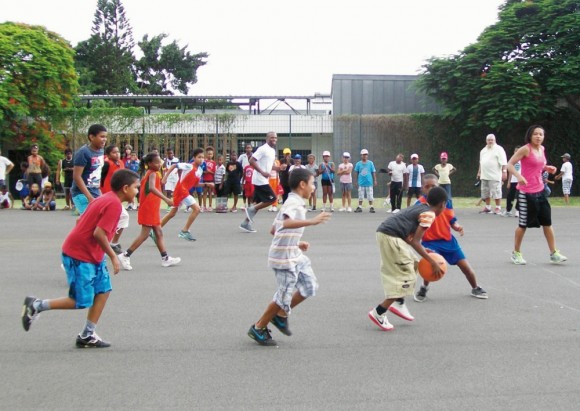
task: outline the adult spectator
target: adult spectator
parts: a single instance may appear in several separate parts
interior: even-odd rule
[[[250,158],[252,157],[253,151],[251,144],[246,144],[245,148],[245,152],[239,156],[237,161],[241,164],[242,168],[242,170],[247,166],[250,164]]]
[[[388,172],[391,177],[390,190],[389,194],[391,203],[391,209],[386,212],[398,213],[401,209],[402,204],[403,188],[404,175],[407,167],[403,161],[404,157],[402,153],[398,153],[394,161],[391,161],[388,166]]]
[[[291,148],[283,148],[283,157],[280,161],[280,169],[279,174],[280,184],[283,190],[282,198],[283,202],[285,202],[290,192],[289,179],[289,174],[290,168],[294,163],[294,162],[291,156]]]
[[[488,134],[486,137],[486,146],[480,151],[480,160],[479,169],[476,177],[481,180],[481,197],[485,202],[485,207],[479,213],[486,214],[493,213],[499,215],[501,214],[502,182],[507,180],[507,157],[504,149],[496,143],[496,138],[494,134]],[[495,200],[495,209],[491,211],[491,199]]]
[[[65,196],[65,200],[66,204],[63,210],[69,210],[74,207],[72,203],[71,189],[73,181],[73,173],[74,167],[73,156],[72,149],[68,148],[64,150],[65,158],[60,160],[57,166],[57,184],[61,184]]]
[[[6,175],[8,175],[14,166],[14,164],[7,158],[1,155],[2,153],[0,149],[0,186],[1,186],[5,185]]]
[[[28,180],[29,186],[35,183],[40,187],[42,186],[42,169],[45,164],[43,157],[38,154],[39,148],[37,144],[33,144],[31,147],[30,155],[28,156],[27,161],[29,166],[28,169]]]

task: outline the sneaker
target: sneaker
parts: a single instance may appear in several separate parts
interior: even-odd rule
[[[281,332],[285,335],[289,336],[293,335],[289,328],[288,318],[283,317],[276,315],[271,321],[272,324]]]
[[[258,231],[256,230],[255,230],[250,222],[246,220],[240,224],[239,228],[245,232],[254,233]]]
[[[272,212],[276,212],[277,214],[278,210],[278,207],[276,206],[272,206]]]
[[[415,319],[414,318],[410,313],[404,301],[402,303],[397,301],[394,301],[396,302],[392,303],[388,310],[393,313],[402,318],[408,321],[412,321]]]
[[[513,216],[513,213],[510,211],[503,211],[505,212],[501,213],[501,216],[505,217],[509,217]]]
[[[488,214],[492,213],[492,210],[485,207],[478,213],[481,214]]]
[[[256,329],[253,324],[248,331],[248,336],[253,339],[259,344],[265,346],[277,346],[276,340],[273,340],[270,334],[270,330],[266,328],[260,329]]]
[[[390,213],[394,212],[392,211],[394,210],[390,210],[390,209],[385,212]]]
[[[501,208],[497,207],[495,208],[493,213],[496,215],[501,215],[502,213]]]
[[[234,207],[230,209],[230,212],[235,213],[239,212],[238,211],[236,207],[235,209]]]
[[[182,238],[189,241],[196,241],[196,240],[189,231],[183,232],[185,231],[180,231],[178,235],[178,238]]]
[[[211,207],[207,207],[206,210],[208,212],[213,212],[213,208],[210,206]]]
[[[516,210],[514,214],[515,219],[516,218],[519,218],[519,211]]]
[[[81,348],[106,348],[112,345],[110,343],[103,340],[95,333],[84,338],[79,334],[76,339],[76,347]]]
[[[345,212],[346,210],[346,208],[341,208],[337,211],[341,212]]]
[[[396,209],[391,213],[395,214],[400,212],[402,210],[398,209]]]
[[[27,296],[24,301],[23,306],[21,318],[22,318],[22,324],[25,331],[28,331],[33,321],[37,319],[40,313],[33,307],[34,302],[37,301],[37,298],[33,296]]]
[[[111,247],[115,253],[116,254],[118,255],[123,253],[124,251],[122,249],[120,244],[116,244],[115,246],[111,246]]]
[[[374,207],[371,206],[369,210],[370,213],[375,213],[375,211]]]
[[[526,264],[526,260],[524,260],[522,255],[521,252],[515,251],[513,251],[511,256],[511,260],[514,264],[519,265],[524,265]]]
[[[245,210],[246,216],[250,223],[253,223],[254,221],[253,219],[256,214],[257,214],[257,210],[254,209],[256,208],[251,207],[247,207]]]
[[[358,207],[353,211],[356,213],[360,213],[362,212],[362,208],[360,206]]]
[[[555,250],[550,256],[550,261],[553,263],[558,264],[567,261],[567,257],[561,254],[560,254],[559,250]]]
[[[331,214],[332,213],[335,211],[333,207],[331,207],[330,210]]]
[[[384,331],[390,331],[394,329],[394,326],[390,323],[389,322],[386,315],[386,311],[383,315],[378,315],[376,308],[373,308],[368,314],[368,316],[373,323],[374,323],[380,328]]]
[[[130,263],[130,257],[129,257],[124,254],[120,254],[116,256],[118,257],[121,267],[125,270],[130,271],[132,270],[132,267]]]
[[[471,292],[471,295],[474,297],[482,299],[487,299],[488,297],[487,293],[485,290],[478,286],[477,288],[473,288]]]
[[[149,232],[149,236],[153,241],[155,244],[156,246],[157,244],[157,239],[155,234],[153,230],[150,230]]]
[[[348,207],[346,211],[349,213],[353,212],[353,209],[350,207]]]
[[[164,258],[163,257],[161,265],[164,267],[170,267],[178,264],[181,262],[181,258],[177,257],[174,257],[168,256]]]
[[[63,208],[63,210],[70,210],[70,206],[69,205],[65,205]]]
[[[423,285],[421,285],[419,289],[414,295],[414,300],[417,302],[424,302],[427,298],[426,296],[428,291],[428,287],[426,287]]]

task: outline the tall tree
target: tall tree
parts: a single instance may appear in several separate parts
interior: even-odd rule
[[[187,95],[190,85],[197,82],[197,69],[207,63],[203,59],[208,57],[207,53],[190,54],[186,47],[181,48],[176,41],[166,45],[161,44],[168,34],[163,33],[150,39],[146,34],[138,44],[143,54],[142,58],[136,62],[136,69],[137,83],[142,93],[153,94],[172,94],[176,91]]]
[[[133,51],[134,43],[132,29],[122,4],[121,0],[98,0],[96,10],[93,21],[92,34],[89,39],[78,44],[76,48],[77,54],[76,62],[78,71],[82,76],[81,84],[83,91],[95,94],[123,94],[136,90],[133,69],[135,62]]]
[[[579,111],[580,82],[577,77],[580,70],[580,3],[576,0],[507,0],[500,10],[498,22],[484,30],[475,44],[468,46],[461,52],[448,58],[433,58],[425,66],[419,84],[421,89],[444,104],[446,116],[463,124],[466,134],[474,127],[484,127],[501,130],[512,126],[518,122],[527,122],[552,116],[561,106],[566,105],[568,109]]]
[[[73,60],[74,52],[70,45],[60,36],[41,27],[15,23],[2,23],[0,29],[0,143],[9,142],[21,147],[29,146],[32,141],[43,144],[43,151],[50,154],[51,149],[56,150],[62,148],[55,145],[59,136],[52,131],[50,120],[72,104],[78,89],[78,82]]]

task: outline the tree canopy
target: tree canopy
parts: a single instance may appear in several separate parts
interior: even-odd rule
[[[27,146],[32,142],[43,143],[53,139],[56,135],[51,129],[49,123],[51,117],[72,105],[78,89],[77,76],[74,65],[74,51],[66,41],[57,34],[49,31],[43,27],[9,22],[0,24],[0,128],[1,132],[0,141],[10,141],[22,147]],[[50,146],[55,147],[51,140]]]
[[[560,106],[580,112],[580,81],[578,75],[580,71],[580,3],[576,0],[508,0],[500,9],[498,22],[484,30],[475,44],[469,45],[459,53],[446,58],[432,58],[424,67],[424,72],[419,81],[419,87],[444,105],[444,115],[462,124],[467,134],[471,128],[484,127],[500,130],[519,122],[528,122],[553,116]]]

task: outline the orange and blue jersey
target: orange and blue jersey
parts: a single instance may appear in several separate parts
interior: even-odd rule
[[[426,231],[423,236],[422,241],[429,241],[440,240],[451,241],[452,238],[451,227],[457,220],[455,216],[451,200],[448,199],[445,210],[439,215],[435,219],[433,223]],[[420,203],[426,204],[427,202],[426,196],[422,195],[417,202]]]

